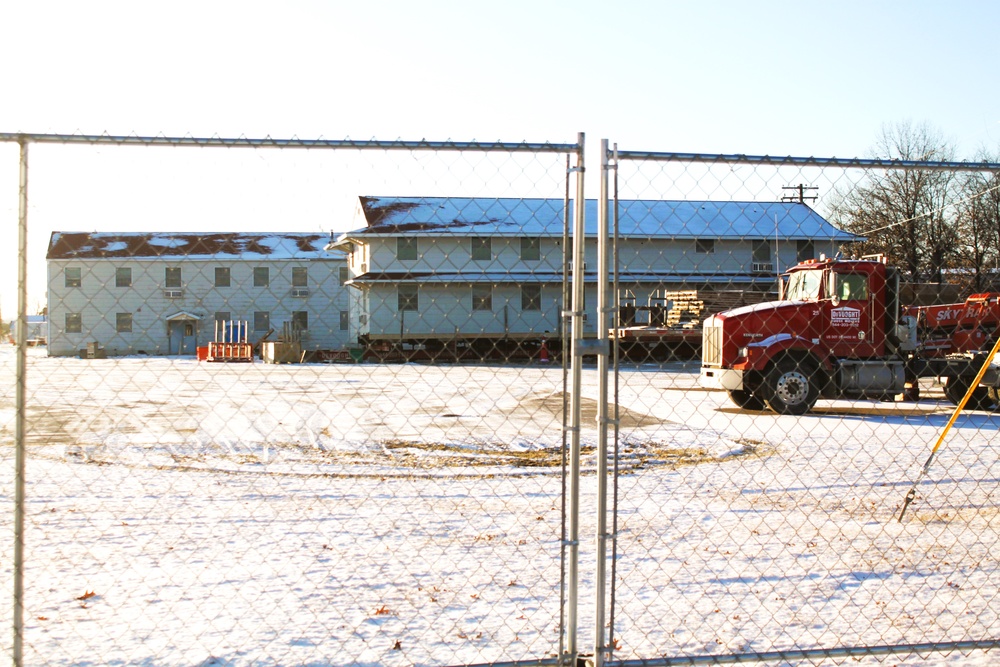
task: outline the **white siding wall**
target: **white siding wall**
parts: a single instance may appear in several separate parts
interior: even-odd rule
[[[630,238],[621,240],[619,247],[620,270],[640,272],[647,270],[661,272],[707,274],[745,275],[752,271],[753,259],[752,250],[753,240],[715,239],[713,253],[699,253],[696,249],[696,241],[692,239],[669,240],[665,239],[642,239]],[[778,262],[780,270],[785,270],[797,262],[797,241],[791,240],[778,242]],[[831,256],[837,251],[833,242],[817,240],[814,244],[816,257],[821,253]],[[588,240],[586,256],[589,270],[596,269],[596,243],[592,246]],[[775,240],[768,239],[771,261],[775,261]]]
[[[362,257],[367,257],[369,271],[376,272],[485,272],[545,272],[560,271],[562,258],[561,239],[540,238],[540,260],[521,261],[521,240],[517,237],[491,237],[491,260],[473,260],[471,255],[472,239],[468,237],[448,237],[418,236],[417,260],[397,260],[397,237],[372,237],[368,239],[370,250],[362,251]],[[363,259],[358,264],[367,261]]]
[[[398,306],[398,291],[396,285],[380,284],[372,286],[369,291],[369,313],[371,338],[396,340],[400,338],[459,334],[470,337],[485,336],[496,337],[506,335],[514,337],[529,335],[537,336],[558,331],[561,296],[561,285],[541,285],[541,310],[523,310],[520,286],[511,284],[496,285],[493,290],[491,311],[473,311],[472,306],[472,287],[468,284],[425,284],[418,285],[419,311],[399,311]]]

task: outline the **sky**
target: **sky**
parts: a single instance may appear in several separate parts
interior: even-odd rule
[[[386,139],[572,143],[584,131],[591,153],[603,138],[631,150],[842,157],[866,156],[883,125],[902,122],[927,123],[956,148],[958,158],[971,158],[980,150],[1000,151],[1000,89],[996,85],[995,29],[1000,23],[1000,4],[985,1],[929,2],[661,2],[431,2],[178,2],[27,3],[2,0],[0,132]],[[126,185],[108,193],[93,184],[92,154],[33,150],[30,193],[37,210],[30,245],[41,253],[52,229],[122,230],[141,227],[153,205],[120,204],[117,195],[132,191],[128,165],[120,167]],[[5,319],[15,303],[10,255],[17,218],[17,146],[0,144],[0,265],[0,305]],[[330,199],[313,193],[319,209],[297,211],[303,231],[338,225],[312,219],[330,216]],[[169,200],[184,200],[185,185],[197,190],[197,176],[187,182],[170,171],[160,180],[174,181]],[[213,207],[199,207],[205,218],[186,216],[186,228],[217,228]],[[32,279],[33,301],[44,300],[43,287]],[[100,191],[99,213],[86,196]],[[300,187],[322,190],[322,177]],[[270,154],[240,161],[279,160]],[[151,215],[148,223],[163,228],[165,222]]]

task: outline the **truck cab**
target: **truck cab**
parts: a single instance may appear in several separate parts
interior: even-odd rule
[[[711,316],[704,321],[701,384],[707,388],[725,389],[736,404],[747,409],[762,409],[766,406],[782,414],[801,414],[811,409],[818,397],[848,394],[871,395],[899,393],[905,384],[904,356],[915,347],[915,324],[900,320],[898,274],[878,259],[847,260],[822,258],[799,263],[783,276],[779,300],[739,308]]]
[[[885,264],[868,261],[834,261],[818,262],[814,260],[799,265],[789,271],[783,283],[783,300],[810,303],[812,312],[810,332],[815,334],[829,353],[838,357],[857,358],[883,357],[885,350],[887,319],[878,315],[886,312],[886,286]]]

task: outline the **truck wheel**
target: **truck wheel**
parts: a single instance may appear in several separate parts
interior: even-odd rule
[[[819,389],[816,379],[817,373],[808,365],[799,363],[793,360],[783,360],[771,368],[767,375],[763,389],[767,405],[777,413],[787,415],[798,415],[805,414],[814,406],[819,394]]]
[[[763,399],[757,394],[747,390],[728,390],[730,400],[742,409],[757,411],[761,411],[765,409],[766,405]]]
[[[966,407],[975,410],[984,410],[988,411],[996,409],[998,403],[996,391],[984,386],[977,386],[971,395]],[[964,397],[970,385],[970,381],[966,378],[958,377],[948,377],[945,383],[944,392],[948,400],[954,405],[958,405]]]

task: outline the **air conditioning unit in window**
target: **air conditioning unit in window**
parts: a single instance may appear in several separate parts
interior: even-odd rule
[[[293,287],[291,291],[291,297],[305,297],[309,296],[309,289],[305,287]]]
[[[163,292],[164,298],[171,299],[177,299],[183,297],[183,289],[165,289]]]
[[[755,262],[752,265],[752,272],[757,273],[770,273],[774,272],[774,264],[769,262],[765,263],[761,263]]]

